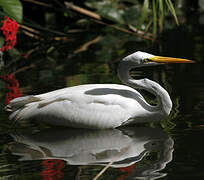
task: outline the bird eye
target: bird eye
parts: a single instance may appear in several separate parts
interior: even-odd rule
[[[151,62],[151,60],[147,58],[143,60],[145,61],[143,62],[147,63]]]

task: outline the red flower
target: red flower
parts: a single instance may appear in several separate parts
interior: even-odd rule
[[[123,180],[128,176],[130,175],[134,168],[134,164],[131,165],[127,167],[122,167],[118,169],[122,172],[126,172],[127,173],[120,176],[120,177],[115,180]]]
[[[131,165],[127,167],[122,167],[119,169],[122,173],[123,172],[131,173],[134,168],[134,164]]]
[[[19,84],[18,81],[13,74],[10,74],[6,76],[0,76],[0,79],[4,80],[7,85],[7,89],[9,89],[9,92],[6,93],[5,98],[6,104],[9,104],[12,99],[22,96],[22,94],[19,88]]]
[[[1,28],[2,31],[5,38],[4,39],[4,43],[2,47],[1,46],[0,51],[7,51],[13,47],[16,43],[16,34],[18,30],[19,27],[17,22],[13,19],[11,19],[5,16],[5,20],[0,21],[3,23],[3,24]]]
[[[59,179],[63,177],[62,169],[63,169],[65,165],[64,161],[56,159],[46,159],[42,161],[43,170],[41,174],[42,175],[42,179],[45,180],[54,180]]]

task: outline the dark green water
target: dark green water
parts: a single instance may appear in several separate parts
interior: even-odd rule
[[[29,94],[37,94],[69,86],[90,83],[120,83],[115,72],[117,65],[117,61],[122,58],[123,51],[129,54],[137,50],[149,51],[159,55],[182,57],[195,60],[196,64],[166,65],[139,69],[132,72],[132,75],[136,78],[142,78],[147,77],[157,82],[167,89],[172,99],[174,105],[170,116],[158,125],[152,124],[145,127],[137,127],[123,128],[114,130],[98,131],[75,130],[69,129],[49,127],[44,125],[32,124],[28,123],[14,126],[8,121],[8,114],[4,112],[3,108],[5,104],[4,99],[6,92],[6,87],[1,82],[0,127],[1,132],[0,141],[0,179],[44,179],[48,180],[61,179],[93,179],[107,164],[111,162],[110,166],[102,175],[99,179],[112,179],[116,180],[129,179],[204,179],[204,173],[203,169],[204,163],[203,153],[204,151],[204,144],[203,140],[204,134],[204,84],[203,80],[204,74],[204,45],[203,27],[200,25],[194,29],[191,27],[183,27],[165,33],[162,42],[153,47],[145,43],[136,41],[132,37],[122,36],[120,40],[113,37],[101,37],[104,39],[100,43],[90,46],[87,51],[70,55],[68,48],[74,48],[75,44],[62,47],[60,54],[31,59],[35,63],[35,67],[16,74],[21,90],[24,95]],[[143,92],[146,98],[152,100],[152,96]],[[82,40],[86,42],[86,38],[81,35]],[[122,41],[123,45],[119,46]]]

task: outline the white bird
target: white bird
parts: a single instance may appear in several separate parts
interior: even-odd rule
[[[38,95],[33,95],[17,98],[13,100],[6,107],[7,111],[12,111],[12,114],[8,118],[15,121],[28,120],[35,120],[35,121],[48,123],[53,125],[73,127],[76,128],[83,128],[100,129],[115,128],[124,125],[142,122],[158,121],[169,115],[172,107],[172,103],[168,92],[157,83],[146,78],[138,80],[133,79],[129,74],[130,69],[137,67],[155,65],[163,63],[192,63],[193,61],[185,59],[157,56],[147,53],[138,51],[124,58],[120,63],[118,69],[118,75],[121,81],[127,85],[113,84],[88,84],[65,88]],[[158,101],[158,105],[154,106],[148,104],[140,93],[133,88],[144,89],[155,95]]]

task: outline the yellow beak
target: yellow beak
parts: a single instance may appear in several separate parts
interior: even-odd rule
[[[154,56],[148,59],[151,59],[149,60],[159,63],[194,63],[194,61],[186,59],[178,58],[167,57],[159,56]]]

